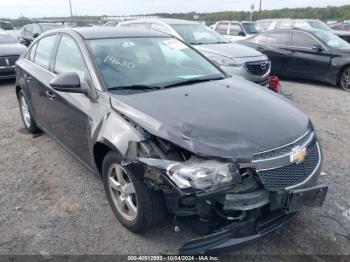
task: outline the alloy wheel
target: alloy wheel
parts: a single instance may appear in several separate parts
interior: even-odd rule
[[[121,166],[117,164],[113,164],[110,168],[108,174],[108,184],[111,197],[115,206],[118,211],[125,219],[129,221],[133,221],[136,219],[138,211],[138,205],[135,188],[131,178],[127,175],[125,171]]]
[[[341,82],[342,80],[342,85],[343,89],[348,90],[346,91],[350,91],[350,68],[349,68],[345,69],[345,70],[342,75]]]

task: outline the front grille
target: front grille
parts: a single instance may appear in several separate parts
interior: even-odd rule
[[[257,75],[263,75],[267,73],[269,71],[270,67],[270,62],[267,60],[263,60],[265,61],[261,61],[247,62],[245,64],[246,69],[252,74]]]
[[[20,56],[10,56],[6,57],[0,57],[0,65],[1,67],[14,66],[16,62],[19,57]]]
[[[272,191],[276,191],[280,189],[287,188],[296,185],[305,181],[314,171],[317,167],[320,161],[320,156],[318,144],[316,143],[311,149],[308,154],[305,158],[304,162],[298,164],[294,163],[289,165],[274,169],[269,170],[257,171],[262,183],[267,190]]]
[[[269,150],[264,152],[258,153],[254,155],[254,161],[259,161],[271,158],[277,157],[291,153],[294,148],[303,146],[306,143],[314,137],[314,132],[310,130],[300,138],[294,142],[288,145],[280,147],[276,149]]]

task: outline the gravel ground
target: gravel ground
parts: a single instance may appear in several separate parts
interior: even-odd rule
[[[0,254],[128,254],[157,255],[165,251],[173,252],[187,238],[192,237],[186,228],[176,234],[170,219],[162,225],[143,235],[133,234],[122,227],[115,219],[106,199],[101,180],[88,171],[60,146],[45,134],[34,138],[23,129],[15,95],[13,82],[1,82],[0,87],[0,152],[1,156],[0,171]],[[282,255],[293,254],[308,254],[321,255],[350,254],[350,240],[345,238],[350,236],[350,116],[350,94],[339,89],[325,85],[306,82],[283,81],[283,92],[311,116],[322,144],[325,157],[321,182],[330,186],[326,202],[322,208],[303,211],[284,228],[234,253],[239,254]]]

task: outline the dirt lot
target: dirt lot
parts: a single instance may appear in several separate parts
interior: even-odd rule
[[[25,131],[20,120],[19,111],[15,95],[13,82],[2,82],[0,86],[0,152],[1,156],[0,169],[0,254],[158,254],[162,251],[174,251],[190,234],[184,229],[178,233],[174,232],[171,220],[143,235],[131,234],[116,221],[108,205],[100,179],[90,173],[69,154],[47,135],[34,138]],[[330,185],[328,196],[323,208],[303,211],[286,227],[234,253],[241,254],[285,255],[290,254],[350,254],[350,233],[350,93],[326,85],[304,82],[283,81],[284,93],[308,113],[313,121],[322,144],[325,157],[321,182]]]

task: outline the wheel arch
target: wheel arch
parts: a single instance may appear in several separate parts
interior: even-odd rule
[[[348,63],[344,65],[339,69],[336,80],[336,83],[339,87],[340,81],[340,79],[342,74],[346,68],[350,67],[350,63]]]
[[[100,175],[102,175],[102,169],[103,161],[105,157],[109,152],[113,151],[120,155],[121,157],[121,154],[118,149],[113,146],[113,144],[108,141],[98,141],[94,144],[93,149],[93,156],[96,167]]]

